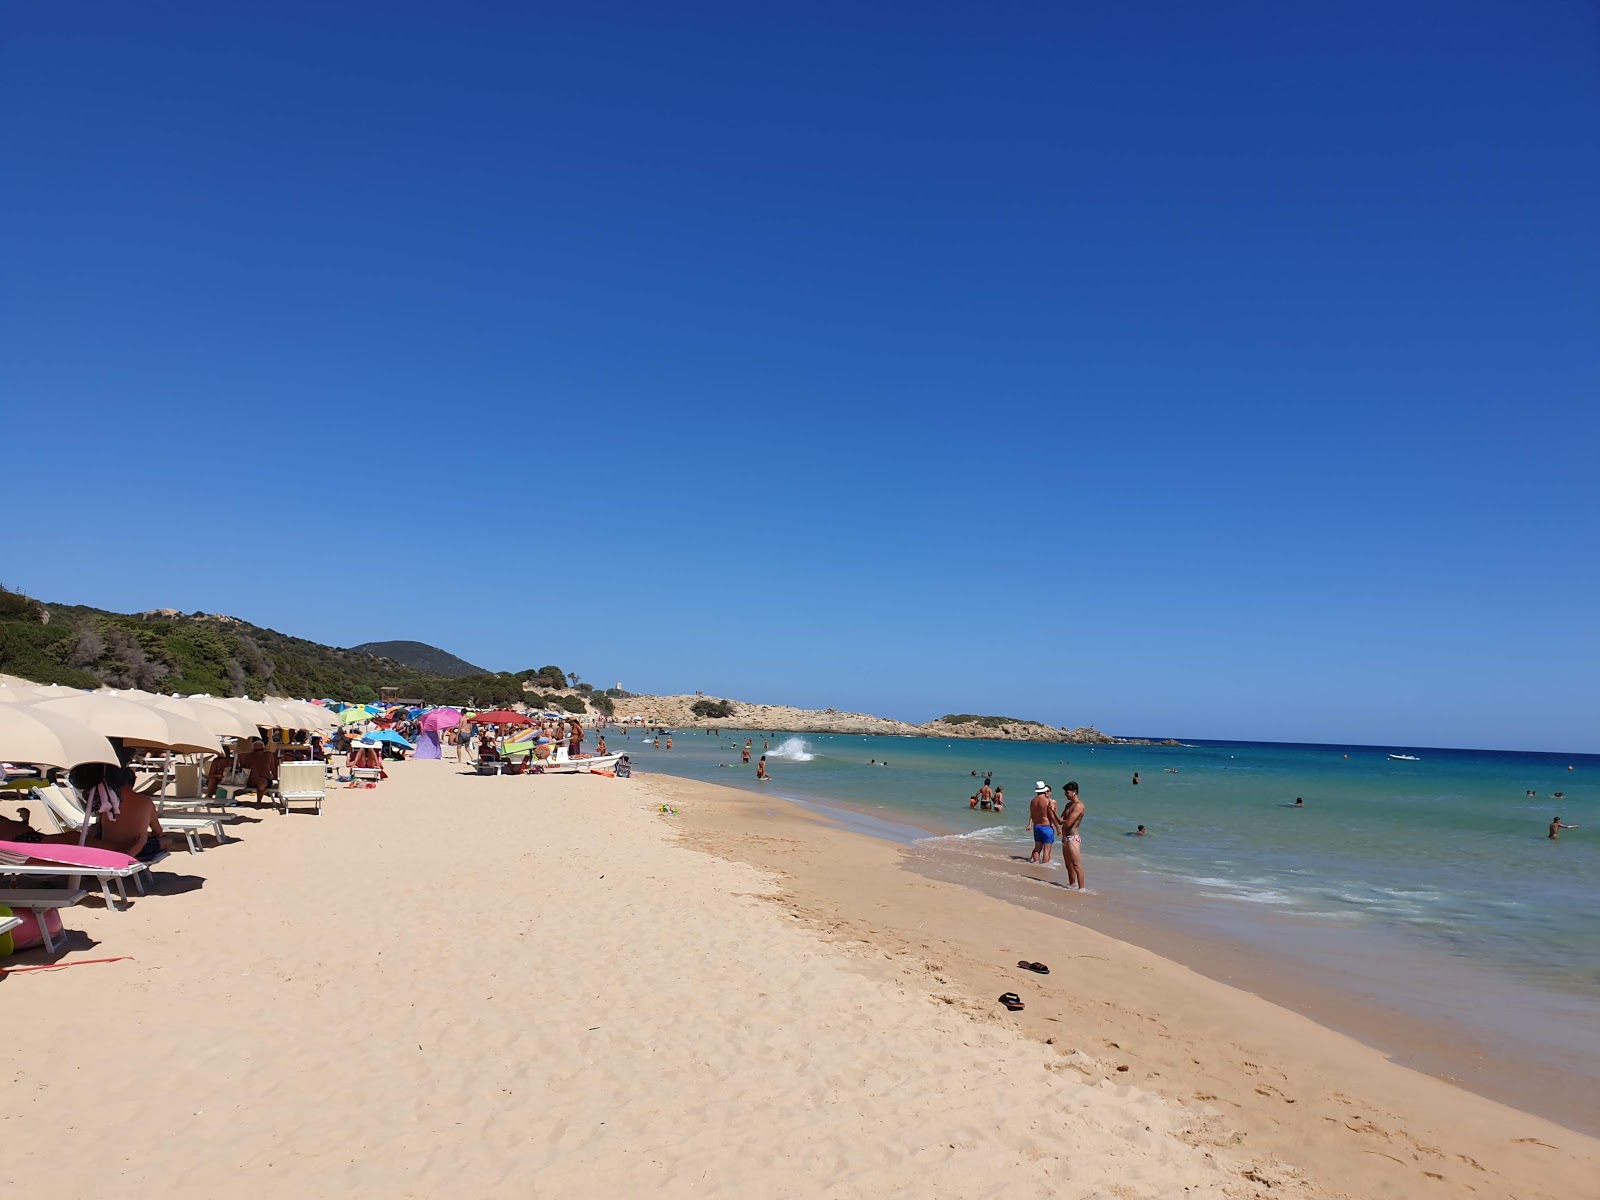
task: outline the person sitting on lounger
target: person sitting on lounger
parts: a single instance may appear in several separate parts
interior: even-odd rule
[[[387,779],[387,774],[382,765],[382,760],[376,747],[358,746],[352,750],[348,759],[348,766],[353,776],[356,769],[378,770],[380,779]]]
[[[133,856],[159,851],[160,826],[153,801],[149,796],[134,790],[135,774],[130,768],[95,763],[78,765],[69,775],[71,785],[98,816],[82,844]],[[80,843],[80,831],[45,834],[32,828],[27,811],[23,809],[18,820],[0,818],[0,839],[28,843],[75,845]]]

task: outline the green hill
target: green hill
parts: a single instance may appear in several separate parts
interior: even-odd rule
[[[424,673],[449,677],[485,674],[489,672],[441,649],[421,642],[402,640],[364,643],[351,648],[355,651],[390,660]]]
[[[223,615],[160,610],[139,614],[119,614],[87,607],[44,603],[0,587],[0,672],[39,682],[81,687],[136,687],[154,691],[259,696],[269,694],[362,701],[379,699],[379,688],[395,688],[397,695],[433,703],[499,705],[523,700],[525,678],[541,685],[563,674],[553,666],[519,673],[488,673],[445,654],[473,674],[445,675],[357,649],[339,649],[292,636]]]

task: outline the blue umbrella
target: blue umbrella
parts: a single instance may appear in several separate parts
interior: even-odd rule
[[[398,745],[412,751],[415,747],[410,742],[391,730],[383,730],[370,733],[363,736],[363,741],[369,743],[386,742]]]

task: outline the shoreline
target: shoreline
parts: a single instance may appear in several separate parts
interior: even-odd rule
[[[1009,987],[1030,1002],[1017,1019],[1024,1031],[1061,1052],[1113,1053],[1128,1069],[1122,1077],[1178,1102],[1220,1105],[1255,1146],[1303,1169],[1309,1177],[1363,1195],[1408,1195],[1425,1186],[1459,1185],[1461,1194],[1573,1195],[1581,1172],[1600,1169],[1600,1140],[1390,1058],[1381,1049],[1234,983],[1218,979],[1090,924],[1036,910],[918,870],[904,844],[845,827],[811,804],[713,783],[647,772],[640,775],[652,791],[681,806],[687,839],[697,849],[779,873],[786,907],[831,936],[863,942],[892,956],[931,959],[923,969],[935,982],[958,984],[975,1012],[995,1011],[992,995]],[[1053,974],[1040,978],[1014,968],[1019,957],[1054,962]],[[1553,1167],[1558,1184],[1539,1191]],[[1489,1191],[1495,1173],[1503,1192]]]
[[[1390,944],[1380,930],[1333,932],[1278,918],[1284,929],[1320,941],[1329,951],[1326,965],[1274,956],[1269,937],[1251,941],[1221,926],[1204,929],[1193,918],[1197,899],[1161,883],[1152,892],[1135,884],[1125,864],[1096,862],[1096,875],[1135,886],[1118,892],[1112,908],[1102,892],[1079,898],[1056,885],[1057,870],[1008,859],[998,881],[993,858],[965,862],[960,830],[913,821],[924,814],[879,815],[868,805],[787,795],[742,782],[709,783],[705,785],[788,803],[849,833],[898,845],[902,869],[1082,926],[1150,952],[1222,984],[1239,987],[1384,1054],[1396,1063],[1589,1137],[1600,1137],[1600,1081],[1551,1056],[1549,1048],[1524,1040],[1509,1016],[1490,1028],[1463,1022],[1449,1010],[1470,1003],[1475,1012],[1494,1011],[1496,1000],[1515,994],[1521,1017],[1529,1003],[1554,1004],[1556,999],[1481,972],[1459,972],[1447,961],[1431,960],[1409,989],[1422,1014],[1356,986],[1348,969],[1331,965],[1337,954],[1343,964],[1364,953],[1361,975],[1392,969],[1385,982],[1391,988],[1398,973],[1417,974],[1419,960],[1401,943]],[[1052,902],[1059,899],[1074,906],[1066,913]],[[1471,995],[1469,1003],[1451,998]]]

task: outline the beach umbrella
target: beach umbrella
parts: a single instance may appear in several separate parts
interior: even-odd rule
[[[79,693],[71,696],[41,701],[27,707],[67,716],[79,721],[104,737],[121,739],[126,746],[169,749],[181,752],[218,753],[221,739],[193,718],[105,693]]]
[[[363,707],[358,707],[345,710],[339,716],[342,725],[349,725],[372,720],[372,714]]]
[[[367,743],[373,743],[384,742],[401,746],[408,750],[415,749],[413,745],[400,735],[390,730],[381,730],[364,735],[361,740]]]
[[[420,727],[422,732],[436,732],[457,726],[462,723],[462,713],[455,709],[445,707],[432,710],[422,716]]]
[[[106,737],[69,716],[43,710],[34,705],[0,704],[0,754],[9,760],[59,767],[70,767],[87,762],[117,764],[119,760],[113,747]]]
[[[152,701],[154,707],[189,717],[208,729],[219,738],[252,738],[258,736],[257,729],[245,716],[230,708],[200,703],[181,697],[163,696]]]
[[[219,706],[230,709],[243,716],[254,726],[271,728],[274,724],[272,712],[263,704],[245,697],[216,697],[202,694],[186,697],[191,701]]]
[[[501,725],[527,725],[531,724],[530,718],[508,710],[492,710],[487,712],[478,713],[473,719],[479,723]]]

